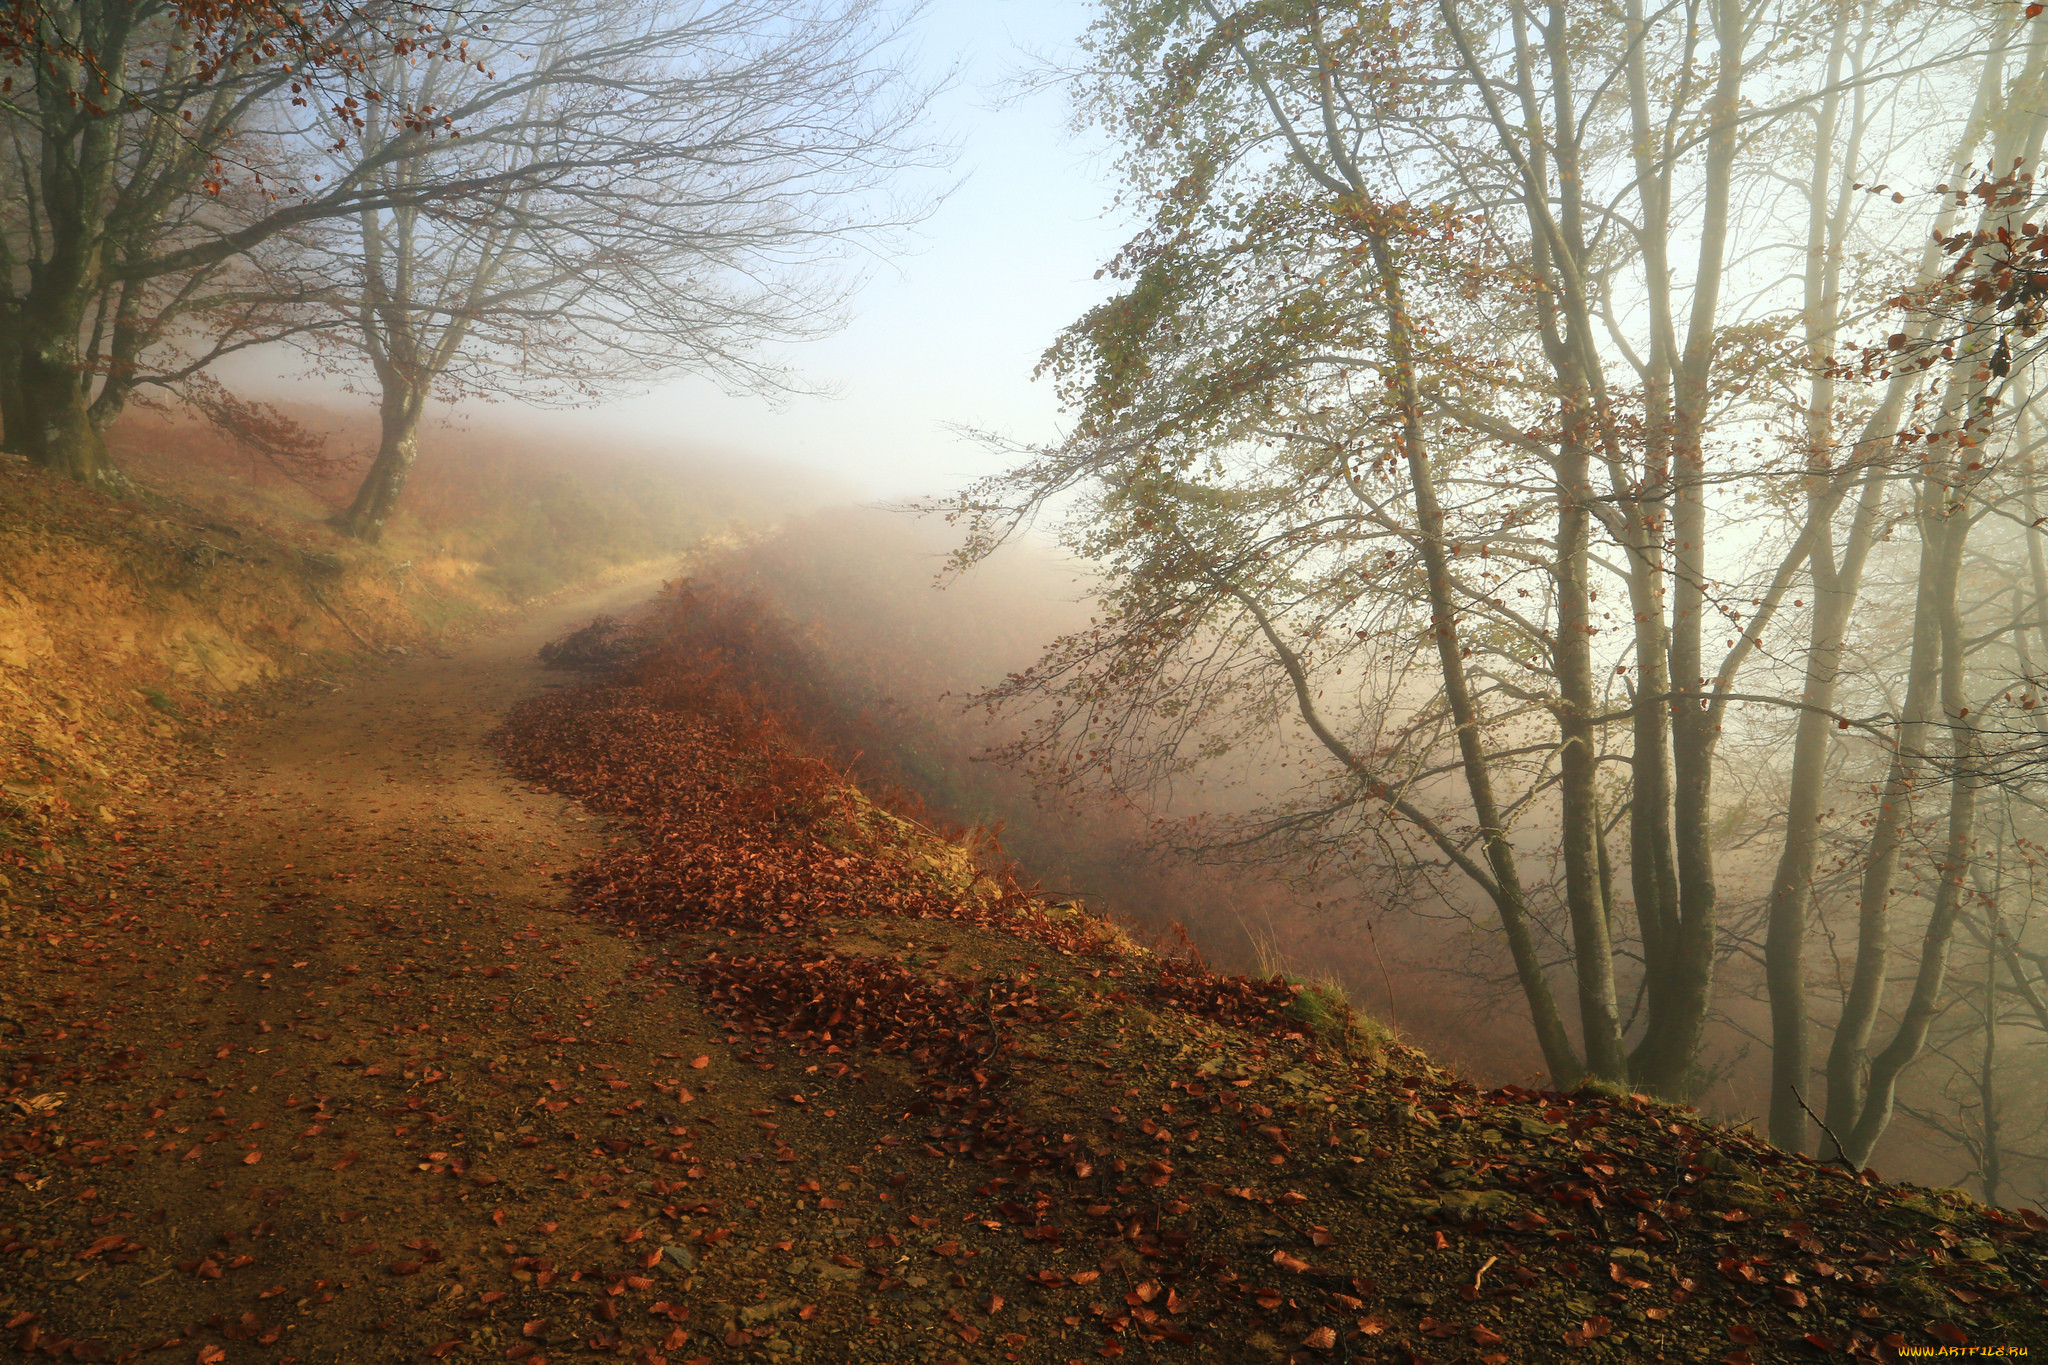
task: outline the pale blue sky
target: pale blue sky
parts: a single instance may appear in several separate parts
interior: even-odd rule
[[[1037,441],[1058,432],[1057,409],[1048,384],[1030,378],[1039,355],[1061,328],[1106,294],[1106,284],[1092,277],[1126,237],[1123,219],[1107,213],[1114,191],[1100,147],[1069,136],[1065,96],[1048,90],[1011,103],[999,98],[1032,55],[1068,51],[1094,12],[1084,0],[935,0],[922,28],[921,49],[935,69],[958,61],[960,78],[940,107],[940,120],[960,148],[959,186],[923,229],[917,253],[878,267],[845,333],[790,353],[807,378],[836,390],[832,398],[786,400],[779,408],[759,399],[727,397],[703,381],[676,381],[647,396],[571,418],[721,458],[754,459],[830,472],[867,499],[943,491],[993,468],[989,455],[945,429],[958,422]]]

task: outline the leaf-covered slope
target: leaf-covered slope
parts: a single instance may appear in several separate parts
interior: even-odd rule
[[[764,1074],[854,1068],[909,1103],[857,1105],[828,1128],[829,1166],[860,1169],[867,1183],[839,1197],[791,1180],[779,1196],[794,1229],[857,1222],[832,1259],[890,1340],[923,1340],[935,1325],[941,1351],[1047,1361],[1124,1355],[1443,1360],[1888,1358],[1907,1345],[2048,1344],[2048,1223],[1794,1158],[1694,1113],[1632,1096],[1476,1089],[1398,1045],[1368,1050],[1340,1018],[1313,1028],[1297,987],[1216,976],[1197,962],[1160,959],[1089,916],[1033,899],[1010,869],[962,871],[958,849],[911,822],[881,817],[801,731],[802,659],[739,599],[684,587],[667,602],[654,648],[628,670],[529,705],[514,716],[505,747],[519,771],[637,822],[641,838],[601,856],[579,876],[584,905],[661,943],[665,970],[741,1041]],[[740,1323],[722,1341],[727,1352],[798,1339],[783,1328]],[[766,1145],[784,1142],[781,1111],[758,1114]],[[788,1110],[815,1115],[817,1097],[791,1092]]]

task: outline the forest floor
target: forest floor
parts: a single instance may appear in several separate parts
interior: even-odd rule
[[[1218,977],[1191,960],[1155,954],[860,793],[777,705],[798,693],[739,605],[676,593],[660,609],[661,647],[633,669],[583,682],[539,667],[536,646],[650,592],[643,582],[563,603],[494,636],[292,694],[269,717],[212,731],[176,785],[33,874],[37,960],[0,1033],[0,1341],[26,1355],[78,1360],[279,1361],[561,1360],[599,1354],[646,1362],[1472,1361],[1751,1361],[1890,1358],[1931,1347],[2048,1347],[2048,1222],[1775,1154],[1749,1134],[1636,1096],[1477,1089],[1280,983]]]

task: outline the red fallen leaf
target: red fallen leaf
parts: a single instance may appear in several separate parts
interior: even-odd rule
[[[1468,1329],[1468,1334],[1475,1346],[1486,1347],[1500,1345],[1505,1338],[1483,1325],[1475,1324]]]
[[[1787,1286],[1776,1286],[1773,1291],[1773,1296],[1780,1305],[1792,1309],[1804,1309],[1808,1302],[1807,1295],[1799,1289]]]
[[[260,1150],[252,1150],[242,1158],[242,1164],[249,1165],[257,1164],[261,1161],[262,1157]]]
[[[1804,1335],[1802,1339],[1809,1345],[1826,1354],[1837,1354],[1840,1348],[1838,1344],[1831,1339],[1818,1332],[1811,1332]]]
[[[1761,1335],[1753,1328],[1745,1324],[1731,1323],[1727,1329],[1729,1336],[1740,1345],[1755,1345],[1761,1343]]]
[[[437,1359],[446,1357],[450,1353],[465,1344],[464,1340],[460,1338],[450,1338],[439,1343],[432,1348],[430,1354]]]
[[[1313,1330],[1303,1338],[1302,1345],[1315,1350],[1332,1350],[1336,1343],[1336,1335],[1333,1329],[1326,1325]]]
[[[806,1303],[798,1312],[799,1319],[805,1321],[811,1321],[818,1313],[818,1306],[814,1303]]]
[[[1307,1272],[1310,1268],[1310,1264],[1292,1255],[1284,1250],[1275,1250],[1272,1259],[1273,1263],[1295,1273]]]
[[[1178,1315],[1185,1312],[1187,1305],[1187,1300],[1183,1299],[1175,1290],[1169,1288],[1166,1301],[1166,1309],[1171,1314]]]
[[[710,1060],[708,1056],[698,1056],[691,1061],[690,1065],[696,1069],[702,1069],[708,1067]]]
[[[1975,1292],[1952,1286],[1948,1286],[1948,1292],[1960,1302],[1967,1305],[1973,1305],[1982,1301],[1983,1296]]]
[[[1359,1332],[1368,1336],[1374,1336],[1382,1334],[1386,1331],[1387,1325],[1384,1319],[1378,1315],[1371,1315],[1358,1320],[1357,1327]]]
[[[1579,1329],[1568,1330],[1561,1335],[1566,1345],[1576,1348],[1582,1347],[1609,1334],[1612,1329],[1612,1322],[1604,1316],[1595,1316],[1584,1321]]]
[[[422,1260],[400,1260],[390,1263],[387,1267],[388,1272],[395,1276],[408,1276],[418,1273],[424,1264]]]
[[[982,1334],[981,1328],[971,1324],[966,1324],[957,1328],[957,1333],[961,1339],[970,1345],[977,1344]]]
[[[1005,1298],[999,1294],[993,1294],[986,1308],[986,1312],[992,1316],[999,1312],[1005,1304]]]
[[[1116,1358],[1124,1354],[1125,1347],[1119,1342],[1111,1341],[1097,1348],[1096,1355],[1106,1358]]]
[[[196,1356],[196,1365],[210,1365],[225,1360],[226,1356],[225,1348],[218,1345],[208,1345],[200,1348]]]
[[[502,1226],[507,1218],[503,1209],[493,1211],[490,1217],[490,1221],[497,1226]]]
[[[225,1268],[229,1270],[241,1269],[254,1264],[255,1258],[251,1255],[246,1253],[237,1256],[228,1262]]]
[[[216,1279],[221,1277],[222,1271],[218,1263],[214,1261],[212,1257],[207,1256],[191,1266],[191,1273],[201,1278]]]
[[[345,1153],[330,1165],[328,1169],[335,1172],[344,1171],[360,1157],[360,1151],[350,1151]]]
[[[1073,1284],[1083,1286],[1093,1284],[1100,1276],[1101,1272],[1097,1270],[1076,1272],[1070,1277]]]
[[[116,1234],[99,1237],[86,1248],[77,1253],[74,1259],[81,1261],[93,1258],[124,1244],[126,1239],[123,1235]]]
[[[1721,1365],[1755,1365],[1746,1347],[1739,1347],[1724,1355],[1721,1359]]]
[[[1926,1328],[1927,1332],[1945,1345],[1952,1346],[1962,1346],[1967,1344],[1968,1339],[1965,1333],[1951,1322],[1930,1322]]]
[[[545,1337],[549,1327],[549,1319],[541,1318],[525,1322],[521,1329],[523,1337],[532,1338]]]

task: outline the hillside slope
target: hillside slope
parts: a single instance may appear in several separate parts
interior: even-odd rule
[[[119,496],[96,493],[0,453],[0,792],[0,865],[62,868],[66,843],[80,827],[106,823],[215,734],[282,683],[328,690],[353,667],[452,641],[566,588],[665,564],[743,521],[767,521],[764,502],[683,463],[576,453],[490,433],[434,433],[410,502],[382,546],[367,546],[336,534],[321,518],[346,491],[345,463],[323,488],[306,486],[226,448],[202,427],[149,419],[116,430],[124,466],[135,476]],[[0,872],[0,941],[19,930],[6,906],[8,872]]]
[[[444,659],[414,659],[340,697],[222,737],[229,756],[188,774],[185,794],[99,836],[68,878],[45,884],[49,953],[0,1056],[14,1117],[0,1119],[0,1317],[19,1350],[76,1358],[328,1361],[557,1358],[594,1352],[645,1361],[1636,1361],[1890,1359],[1917,1346],[2048,1345],[2048,1222],[1787,1157],[1685,1111],[1626,1096],[1477,1090],[1310,995],[1147,952],[1089,915],[1038,900],[983,844],[926,829],[912,800],[860,789],[804,729],[804,659],[745,600],[681,587],[661,599],[633,664],[552,689],[530,655],[569,612]],[[545,879],[574,867],[566,901]]]

